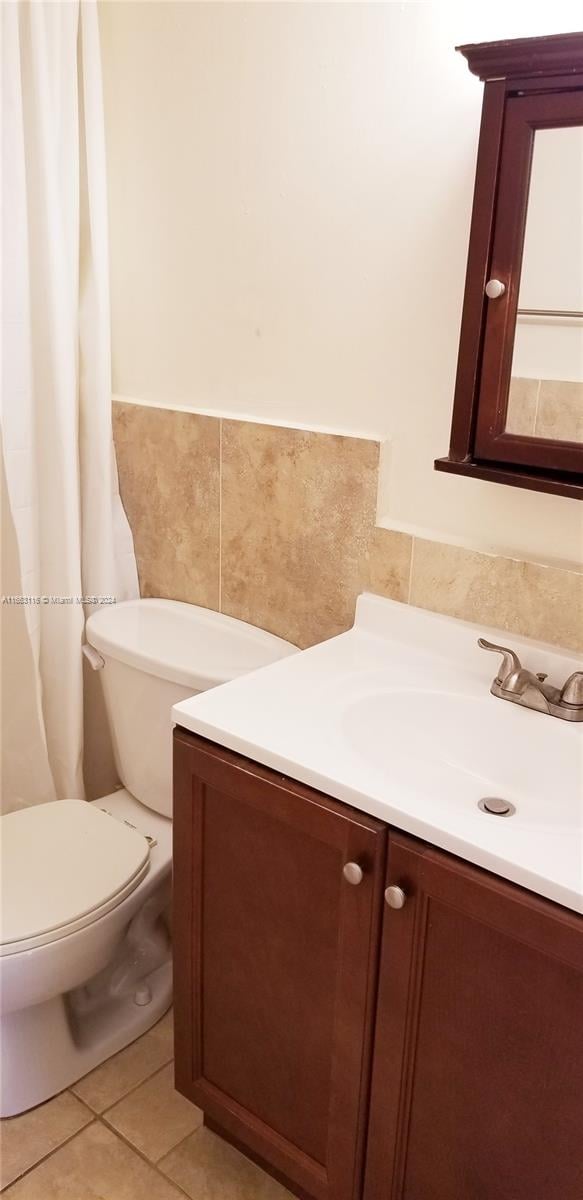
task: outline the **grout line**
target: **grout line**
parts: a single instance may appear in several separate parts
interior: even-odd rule
[[[6,1196],[14,1186],[57,1152],[92,1125],[98,1122],[117,1136],[152,1167],[158,1171],[157,1164],[148,1158],[107,1120],[107,1115],[114,1108],[174,1062],[173,1054],[167,1061],[159,1065],[143,1079],[138,1082],[109,1105],[101,1112],[95,1111],[90,1104],[74,1091],[74,1084],[57,1095],[69,1094],[88,1112],[89,1121],[64,1139],[20,1173],[4,1188],[0,1188],[0,1195]],[[189,1196],[182,1187],[159,1170],[160,1177],[174,1186],[184,1195]],[[188,1134],[175,1145],[178,1146],[192,1134]],[[165,1153],[169,1153],[177,1147],[172,1147]],[[51,1097],[48,1103],[57,1097]]]
[[[100,1112],[95,1115],[100,1119],[104,1119],[109,1112],[119,1104],[134,1093],[141,1087],[170,1065],[174,1063],[174,1056],[161,1065],[155,1068],[153,1072],[145,1077]]]
[[[542,385],[542,380],[539,378],[536,396],[535,409],[533,429],[533,436],[537,435],[536,434],[537,426],[539,414],[539,408],[540,396]]]
[[[223,418],[219,418],[219,423],[219,556],[218,571],[219,575],[218,582],[218,611],[222,613],[222,519],[223,463]]]
[[[158,1164],[171,1153],[175,1151],[196,1134],[197,1134],[205,1128],[204,1123],[204,1112],[203,1114],[203,1118],[197,1127],[187,1134],[177,1142],[167,1151],[162,1155],[158,1161]],[[167,1176],[163,1173],[165,1178],[171,1178]],[[193,1107],[197,1107],[193,1103]]]
[[[194,1135],[198,1135],[205,1128],[203,1119],[197,1127],[184,1137],[180,1139],[177,1143],[164,1153],[155,1165],[164,1179],[171,1182],[177,1186],[181,1186],[176,1184],[174,1179],[163,1170],[160,1164],[171,1154],[178,1150],[183,1144],[191,1139]],[[190,1193],[186,1193],[191,1200]]]
[[[190,1193],[188,1193],[169,1175],[164,1172],[158,1164],[201,1128],[202,1124],[197,1128],[180,1140],[173,1146],[162,1154],[159,1160],[155,1161],[147,1157],[139,1147],[129,1140],[127,1136],[117,1128],[101,1118],[101,1123],[151,1168],[154,1169],[165,1183],[175,1187],[180,1193],[188,1197],[188,1200],[192,1200]]]
[[[138,1088],[144,1084],[161,1070],[168,1066],[168,1062],[174,1062],[174,1047],[172,1052],[165,1062],[158,1063],[158,1066],[153,1069],[148,1075],[144,1075],[144,1079],[140,1079],[138,1084],[133,1084],[127,1091],[123,1093],[116,1100],[112,1100],[112,1104],[106,1104],[106,1108],[99,1110],[95,1109],[89,1104],[89,1100],[84,1100],[82,1096],[78,1096],[77,1092],[73,1090],[77,1085],[82,1083],[88,1076],[82,1074],[82,1078],[76,1080],[67,1090],[69,1092],[81,1103],[100,1120],[103,1115],[115,1108],[115,1105],[120,1103],[120,1100],[124,1100],[127,1096],[131,1096],[132,1092],[137,1092]],[[170,1006],[162,1016],[147,1030],[136,1039],[136,1042],[130,1042],[127,1046],[122,1046],[121,1050],[118,1050],[112,1057],[108,1058],[101,1063],[97,1063],[97,1067],[93,1067],[95,1071],[104,1066],[107,1062],[111,1062],[126,1050],[132,1045],[136,1045],[137,1042],[142,1042],[142,1038],[148,1037],[148,1034],[159,1025],[173,1008],[172,1003]],[[91,1069],[89,1073],[90,1076],[92,1074]]]
[[[56,1154],[66,1145],[94,1124],[100,1123],[137,1155],[150,1167],[157,1171],[161,1179],[175,1187],[180,1193],[191,1199],[190,1195],[173,1179],[160,1168],[157,1162],[150,1159],[118,1129],[107,1121],[104,1114],[97,1114],[92,1112],[91,1118],[88,1122],[42,1156],[13,1179],[4,1189],[0,1189],[0,1194],[5,1197],[14,1186]],[[202,1127],[202,1123],[198,1128],[194,1130],[179,1141],[161,1156],[160,1161],[177,1148]],[[125,1094],[121,1099],[126,1099]],[[127,1097],[132,1093],[128,1092]]]
[[[45,1154],[40,1157],[32,1164],[19,1174],[8,1184],[6,1188],[0,1188],[0,1195],[5,1196],[9,1193],[11,1189],[28,1175],[35,1171],[41,1164],[57,1153],[62,1148],[100,1119],[91,1109],[87,1109],[91,1114],[91,1118],[86,1124],[64,1139]],[[56,1094],[61,1096],[65,1092]]]
[[[7,1196],[26,1176],[30,1175],[45,1162],[56,1154],[65,1146],[94,1124],[100,1124],[146,1164],[151,1169],[155,1171],[164,1182],[189,1200],[193,1199],[188,1191],[160,1166],[163,1160],[196,1134],[200,1133],[204,1126],[202,1122],[193,1130],[178,1141],[160,1156],[156,1162],[151,1159],[121,1131],[107,1121],[105,1114],[96,1114],[92,1112],[91,1118],[86,1125],[77,1130],[37,1160],[18,1175],[1,1191],[3,1196]],[[147,1078],[152,1078],[165,1068],[161,1067]],[[138,1086],[119,1099],[123,1100],[141,1085]],[[75,1095],[70,1089],[66,1089],[70,1094]],[[244,1152],[239,1151],[245,1159]],[[144,1079],[142,1083],[148,1082]]]
[[[411,537],[411,549],[409,573],[407,593],[407,603],[411,604],[411,597],[413,577],[413,566],[414,556],[415,538]]]

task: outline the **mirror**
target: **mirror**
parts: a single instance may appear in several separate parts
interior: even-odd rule
[[[583,126],[572,125],[559,128],[540,128],[535,130],[510,382],[505,428],[507,433],[583,444]]]

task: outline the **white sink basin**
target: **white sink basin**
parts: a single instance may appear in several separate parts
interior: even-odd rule
[[[176,723],[383,820],[392,828],[400,829],[570,907],[583,912],[583,724],[565,722],[492,696],[489,691],[497,661],[477,646],[479,636],[514,647],[526,667],[546,673],[557,687],[581,664],[575,655],[524,639],[368,595],[359,598],[354,628],[341,636],[182,703],[173,710]],[[506,818],[481,811],[478,802],[495,796],[514,804],[516,812]]]
[[[494,796],[510,801],[516,808],[515,819],[550,828],[570,826],[574,831],[583,828],[583,801],[574,804],[573,788],[581,778],[580,744],[572,735],[572,730],[557,719],[526,710],[488,695],[477,697],[459,692],[400,688],[395,690],[375,691],[348,704],[343,717],[343,734],[354,750],[386,775],[387,789],[412,788],[426,796],[447,795],[449,803],[461,805],[466,811],[484,797]],[[563,788],[557,786],[558,759]]]

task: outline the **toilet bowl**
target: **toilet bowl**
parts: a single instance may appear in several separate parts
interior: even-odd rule
[[[117,768],[123,787],[91,803],[68,798],[2,816],[2,902],[0,910],[0,1116],[14,1116],[58,1093],[147,1030],[170,1007],[172,992],[169,924],[171,853],[171,706],[180,700],[295,652],[289,643],[232,618],[180,602],[151,599],[122,603],[92,614],[87,623],[88,657],[101,676]]]

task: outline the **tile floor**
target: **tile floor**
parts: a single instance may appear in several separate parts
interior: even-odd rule
[[[220,1138],[202,1126],[203,1114],[173,1089],[173,1061],[172,1018],[171,1012],[139,1039],[63,1093],[24,1115],[0,1122],[0,1189],[7,1200],[182,1200],[185,1196],[193,1200],[292,1200],[290,1193]]]

